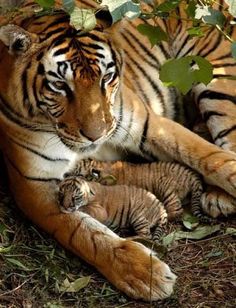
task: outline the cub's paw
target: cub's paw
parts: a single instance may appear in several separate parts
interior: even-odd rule
[[[122,240],[121,244],[118,247],[114,248],[114,257],[111,263],[113,265],[107,265],[107,271],[102,270],[103,273],[116,287],[135,299],[142,299],[147,301],[163,299],[169,297],[173,291],[173,287],[176,279],[176,275],[172,273],[168,265],[158,259],[152,251],[139,243],[127,240]]]
[[[202,194],[201,200],[201,204],[203,211],[209,215],[214,218],[221,216],[227,216],[236,213],[236,199],[219,188],[215,187],[211,187],[208,191]]]

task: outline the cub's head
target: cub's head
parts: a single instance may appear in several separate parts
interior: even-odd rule
[[[82,178],[80,177],[66,177],[59,185],[58,200],[59,206],[61,211],[65,213],[73,212],[80,209],[82,207],[88,205],[90,201],[91,202],[93,201],[94,193],[92,189],[90,187],[88,182]]]
[[[116,128],[116,122],[113,107],[119,87],[119,83],[121,67],[121,56],[118,50],[110,40],[110,36],[99,23],[95,29],[87,33],[75,30],[69,23],[69,17],[64,13],[51,16],[43,16],[31,19],[23,23],[24,28],[13,25],[4,26],[0,30],[0,39],[8,48],[13,67],[8,94],[12,103],[16,106],[18,112],[31,119],[40,117],[50,121],[63,143],[73,150],[85,150],[90,147],[95,147],[110,137]]]

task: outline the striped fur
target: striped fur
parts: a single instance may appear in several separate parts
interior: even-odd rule
[[[155,194],[162,202],[168,214],[168,220],[172,220],[180,216],[183,211],[183,203],[185,199],[191,195],[191,205],[192,213],[197,217],[201,219],[205,219],[201,210],[200,201],[203,191],[203,187],[199,175],[187,167],[177,163],[167,162],[137,164],[133,164],[121,161],[113,162],[104,162],[92,160],[80,160],[69,174],[69,175],[82,176],[89,180],[96,181],[106,185],[112,184],[125,185],[131,185],[142,188]]]
[[[113,230],[122,229],[132,227],[136,234],[156,241],[160,238],[157,236],[157,229],[159,237],[162,229],[167,223],[167,213],[162,203],[151,193],[143,189],[132,186],[125,185],[105,186],[98,183],[86,181],[83,177],[67,177],[59,184],[59,202],[62,212],[68,213],[79,210],[89,214],[90,215],[106,225]],[[155,229],[152,234],[151,229]]]
[[[30,9],[33,2],[26,0],[23,15],[16,15],[10,21],[14,26],[0,27],[0,147],[8,169],[9,180],[12,192],[19,207],[30,219],[56,238],[60,243],[93,265],[119,289],[134,298],[141,298],[145,300],[155,300],[167,297],[172,293],[175,277],[167,265],[154,256],[150,257],[150,250],[139,244],[121,238],[102,224],[85,213],[78,211],[68,214],[60,213],[57,204],[57,195],[58,183],[77,160],[88,157],[103,160],[124,158],[130,152],[150,160],[174,160],[187,165],[201,174],[210,183],[219,187],[217,193],[205,193],[203,208],[212,216],[235,214],[236,180],[235,129],[236,110],[235,105],[235,80],[224,79],[235,74],[235,63],[230,54],[230,44],[216,30],[210,30],[205,37],[188,40],[187,28],[191,25],[184,19],[175,19],[164,21],[158,19],[156,23],[169,33],[171,39],[151,49],[149,43],[136,29],[136,25],[144,21],[137,19],[133,21],[125,20],[108,29],[103,28],[104,24],[100,19],[96,28],[88,33],[78,33],[69,25],[69,16],[62,12],[51,16],[30,16]],[[158,71],[162,62],[171,57],[177,57],[189,54],[198,54],[206,57],[214,65],[214,79],[208,86],[196,85],[190,93],[208,127],[215,145],[208,142],[176,122],[185,120],[181,95],[174,89],[164,87],[158,77]],[[91,0],[76,1],[80,7],[96,7],[97,3]],[[229,32],[236,41],[235,27],[229,26]],[[185,11],[182,5],[177,13],[183,17]],[[7,23],[7,19],[1,15],[0,24]]]

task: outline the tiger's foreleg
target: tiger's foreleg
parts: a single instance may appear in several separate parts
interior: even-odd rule
[[[86,261],[97,268],[105,277],[119,289],[128,295],[134,298],[140,298],[146,300],[155,300],[167,297],[172,293],[176,277],[165,263],[161,261],[148,249],[142,245],[119,237],[104,225],[83,212],[75,212],[68,214],[61,213],[57,203],[57,184],[49,181],[43,182],[28,179],[21,175],[13,168],[9,167],[10,186],[14,188],[13,192],[16,202],[21,209],[30,219],[44,230],[51,234],[65,247],[81,257]]]
[[[208,142],[177,123],[165,118],[160,117],[150,112],[149,119],[149,124],[144,145],[145,150],[158,158],[159,153],[162,152],[165,156],[183,163],[187,165],[202,174],[207,182],[215,185],[223,189],[234,197],[236,197],[236,155],[232,152],[228,152],[215,145]],[[235,207],[230,207],[230,213],[235,212]]]

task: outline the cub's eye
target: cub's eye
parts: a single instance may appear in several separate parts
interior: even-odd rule
[[[103,76],[103,81],[107,82],[111,80],[110,79],[113,77],[113,73],[108,73]]]
[[[100,176],[100,171],[96,169],[92,169],[91,171],[91,175],[96,179],[98,179]]]

